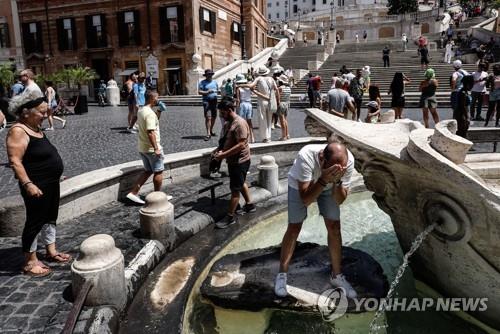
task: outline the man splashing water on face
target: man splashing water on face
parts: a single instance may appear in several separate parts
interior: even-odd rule
[[[312,202],[317,202],[320,213],[324,219],[328,234],[328,244],[332,265],[330,281],[336,287],[341,287],[345,289],[347,297],[356,299],[356,292],[342,273],[341,262],[341,254],[342,242],[340,224],[340,210],[339,205],[343,203],[347,196],[354,167],[354,157],[344,144],[335,138],[327,145],[319,144],[307,145],[301,149],[288,175],[288,227],[283,239],[281,248],[280,267],[275,283],[275,292],[277,296],[284,297],[288,294],[286,289],[288,269],[303,222],[307,216],[307,208]]]

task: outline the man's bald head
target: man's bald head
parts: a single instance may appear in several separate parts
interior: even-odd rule
[[[329,167],[333,165],[338,164],[344,167],[347,166],[348,159],[348,155],[346,146],[342,143],[334,142],[335,143],[330,143],[326,145],[325,149],[323,151],[323,156],[326,166],[324,167]]]

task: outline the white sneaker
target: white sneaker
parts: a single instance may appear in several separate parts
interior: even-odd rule
[[[338,287],[344,288],[346,292],[346,296],[351,299],[358,297],[356,292],[351,285],[347,280],[343,274],[338,274],[334,279],[331,275],[330,277],[330,281],[333,286]]]
[[[275,289],[275,294],[279,297],[286,297],[288,294],[286,287],[287,285],[287,273],[278,273],[275,280],[275,286],[274,291]]]
[[[173,196],[167,194],[167,199],[169,202],[172,198],[173,200]]]
[[[144,201],[138,196],[132,193],[128,193],[126,196],[126,198],[135,203],[143,205],[144,203],[145,205],[145,201]]]
[[[271,129],[275,130],[273,129],[275,129],[275,125],[273,123],[271,126]]]
[[[275,124],[276,129],[277,128],[281,128],[280,124]]]
[[[44,131],[54,131],[54,128],[52,127],[47,127],[49,128],[45,128]]]

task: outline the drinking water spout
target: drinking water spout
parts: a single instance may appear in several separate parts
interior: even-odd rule
[[[413,255],[423,242],[426,238],[438,225],[437,223],[434,223],[428,226],[427,226],[425,230],[419,234],[413,242],[409,251],[404,255],[403,262],[399,268],[395,277],[391,284],[388,292],[386,297],[379,303],[380,307],[376,312],[374,317],[370,323],[370,329],[369,333],[372,334],[379,333],[377,332],[381,329],[389,327],[384,319],[383,325],[377,325],[377,321],[384,312],[388,304],[389,299],[392,297],[399,282],[409,264],[409,258]]]

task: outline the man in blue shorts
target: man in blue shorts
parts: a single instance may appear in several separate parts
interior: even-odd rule
[[[211,137],[216,135],[213,130],[217,116],[217,93],[219,89],[216,81],[212,79],[214,72],[210,69],[206,69],[204,75],[206,78],[199,83],[199,94],[203,96],[203,107],[207,134],[203,140],[208,141]]]
[[[354,168],[354,157],[341,142],[335,139],[327,145],[321,144],[307,145],[300,150],[296,159],[288,174],[288,227],[282,241],[279,273],[276,278],[275,285],[275,294],[280,297],[284,297],[288,294],[287,289],[287,272],[303,222],[307,216],[307,207],[314,202],[318,203],[319,210],[324,219],[328,234],[328,244],[332,266],[330,279],[331,285],[345,289],[346,296],[350,298],[356,298],[356,292],[342,273],[341,262],[341,254],[342,242],[340,224],[340,206],[347,197]]]

